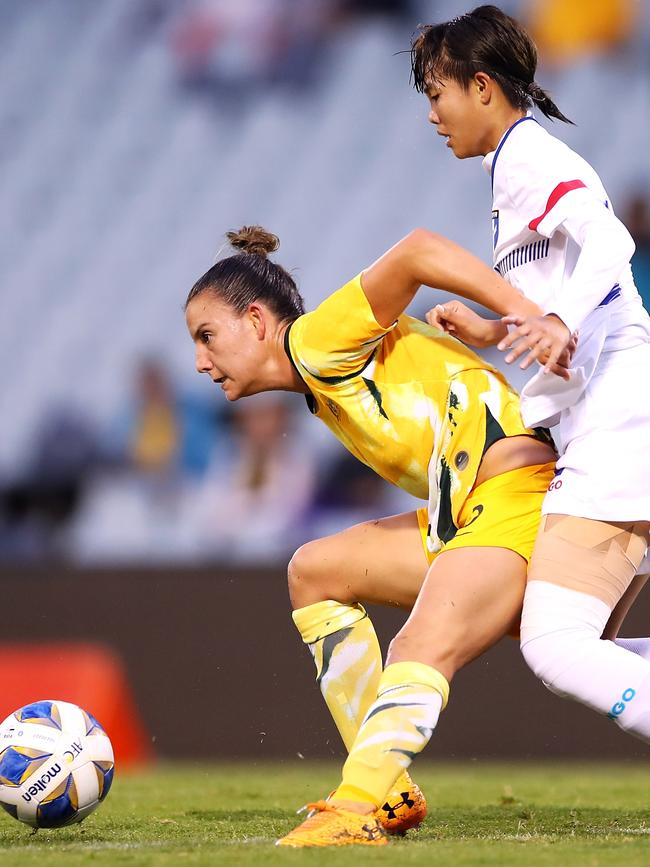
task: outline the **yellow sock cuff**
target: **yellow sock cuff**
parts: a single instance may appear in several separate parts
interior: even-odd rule
[[[292,611],[292,617],[304,643],[311,644],[342,629],[350,626],[366,617],[367,613],[363,606],[358,603],[352,606],[343,604],[333,600],[326,600]]]
[[[376,809],[379,805],[376,799],[364,790],[354,786],[342,783],[332,794],[329,799],[332,801],[351,801],[359,803],[366,803],[370,804]]]
[[[419,662],[398,662],[389,665],[385,668],[381,676],[378,689],[378,696],[392,688],[408,684],[418,684],[428,686],[438,692],[442,698],[442,710],[447,706],[450,689],[447,679],[435,668]]]

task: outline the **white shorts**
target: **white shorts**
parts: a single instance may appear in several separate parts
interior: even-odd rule
[[[543,514],[555,513],[615,522],[650,520],[650,398],[647,393],[650,382],[650,344],[644,343],[629,349],[603,353],[594,374],[576,404],[561,412],[559,425],[553,432],[560,456],[554,478],[545,497],[542,510]]]

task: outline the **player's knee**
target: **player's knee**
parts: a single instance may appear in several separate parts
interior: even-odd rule
[[[551,675],[555,654],[554,649],[548,635],[546,636],[542,635],[526,642],[522,641],[520,647],[524,660],[535,676],[546,683]]]
[[[294,553],[288,565],[288,585],[291,602],[294,609],[330,598],[327,594],[326,589],[323,585],[325,576],[324,561],[320,540],[314,540],[303,545]]]
[[[536,580],[529,583],[526,591],[521,622],[521,650],[525,661],[534,674],[552,691],[558,694],[576,696],[584,690],[583,680],[591,677],[588,659],[599,652],[600,637],[609,616],[609,608],[600,600],[558,585]]]
[[[521,650],[525,661],[531,670],[551,692],[563,697],[579,695],[583,680],[590,677],[590,668],[584,669],[583,661],[590,656],[590,647],[600,641],[599,637],[584,629],[577,628],[564,630],[557,632],[549,631],[526,641],[522,641]]]

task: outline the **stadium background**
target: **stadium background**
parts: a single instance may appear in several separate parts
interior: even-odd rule
[[[300,397],[264,397],[230,408],[211,384],[197,376],[181,310],[186,291],[220,251],[225,230],[257,221],[281,236],[279,260],[294,271],[309,308],[414,227],[428,225],[489,259],[489,188],[478,161],[461,165],[446,152],[426,123],[426,101],[409,87],[408,40],[418,22],[445,19],[467,10],[465,3],[386,0],[106,0],[102,4],[79,0],[0,0],[0,366],[0,584],[3,606],[0,678],[5,686],[1,713],[44,674],[61,684],[59,698],[93,695],[114,675],[122,684],[100,700],[132,716],[141,756],[286,758],[338,755],[341,750],[313,682],[312,665],[290,623],[284,579],[285,561],[300,542],[367,518],[414,506],[357,465],[305,414]],[[638,243],[634,267],[641,292],[650,300],[650,17],[648,4],[624,0],[501,2],[501,6],[531,23],[545,60],[537,77],[577,125],[558,132],[595,165]],[[434,757],[647,756],[645,747],[619,736],[609,723],[546,694],[519,660],[515,642],[508,641],[460,675],[450,709],[427,753]],[[648,634],[650,603],[647,593],[630,617],[625,634]],[[384,639],[401,620],[394,611],[376,614]],[[414,310],[420,314],[439,297],[423,289]],[[70,667],[66,651],[88,665]]]

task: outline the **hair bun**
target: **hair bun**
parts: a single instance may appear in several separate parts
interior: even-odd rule
[[[265,259],[268,254],[277,250],[279,246],[279,238],[275,235],[267,231],[263,227],[256,225],[251,226],[245,226],[237,231],[231,231],[226,234],[228,240],[232,247],[244,254],[261,256]]]

